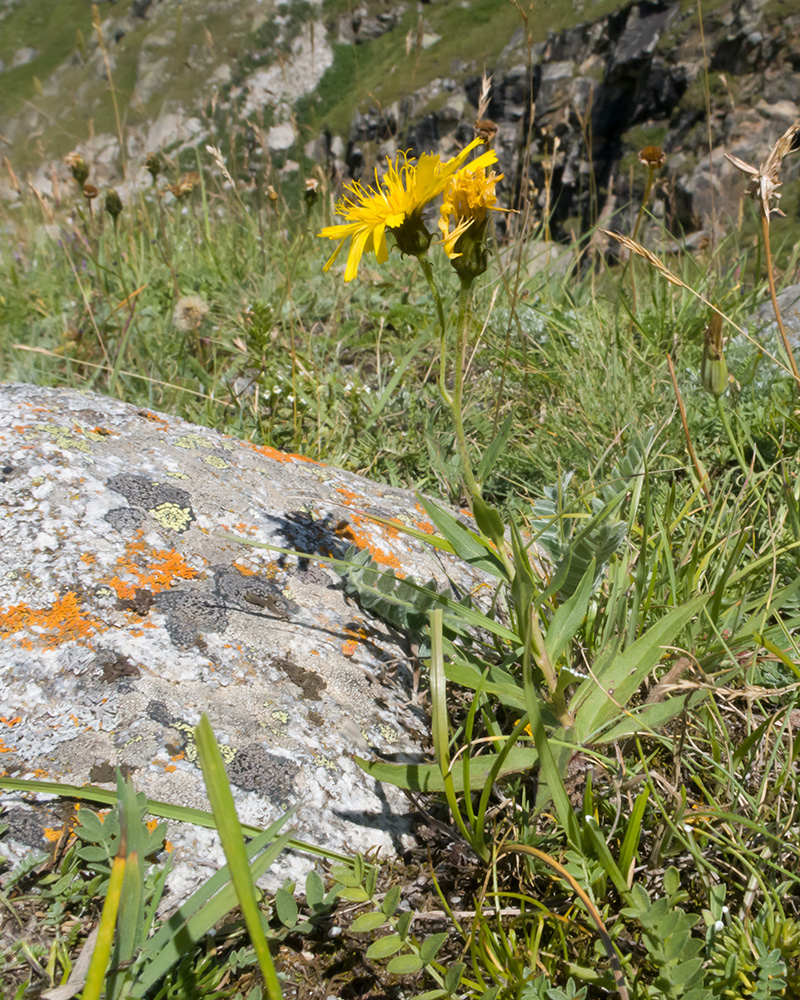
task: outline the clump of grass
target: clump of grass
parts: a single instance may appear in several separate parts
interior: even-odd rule
[[[6,377],[94,388],[249,437],[470,503],[476,521],[467,523],[425,498],[438,545],[480,567],[493,582],[491,600],[461,598],[383,576],[354,552],[341,568],[350,594],[424,646],[432,724],[432,758],[413,765],[361,760],[374,778],[427,794],[432,862],[412,853],[394,867],[355,857],[259,903],[248,888],[289,836],[251,830],[245,846],[219,767],[206,761],[235,888],[213,885],[243,912],[220,929],[226,944],[205,935],[225,913],[194,899],[203,931],[171,962],[169,924],[156,921],[153,904],[165,869],[149,863],[167,831],[137,843],[145,804],[121,784],[115,822],[87,824],[77,841],[37,872],[28,864],[5,876],[2,974],[20,998],[30,984],[67,980],[93,922],[110,935],[91,972],[89,991],[189,1000],[189,996],[320,996],[397,995],[534,1000],[616,995],[631,1000],[780,996],[798,983],[797,744],[800,502],[793,475],[797,452],[794,383],[765,343],[748,344],[749,298],[736,283],[747,268],[732,241],[715,248],[715,260],[664,259],[626,236],[618,239],[651,266],[638,280],[638,306],[621,317],[622,270],[580,273],[558,281],[551,271],[499,282],[487,216],[494,189],[486,172],[464,202],[445,186],[445,255],[430,239],[423,206],[396,243],[422,264],[418,275],[396,256],[359,255],[360,281],[346,289],[324,272],[313,232],[331,222],[330,193],[318,177],[295,206],[270,187],[265,173],[244,177],[216,146],[188,172],[155,155],[140,165],[152,179],[120,207],[107,191],[84,203],[92,166],[71,159],[74,186],[57,199],[26,189],[20,210],[4,220],[14,237],[0,250],[0,358]],[[44,897],[40,937],[29,947],[18,930]],[[136,890],[112,921],[114,870]],[[314,975],[305,977],[286,940],[312,954]],[[2,778],[5,787],[57,789]],[[58,788],[70,795],[113,794]]]

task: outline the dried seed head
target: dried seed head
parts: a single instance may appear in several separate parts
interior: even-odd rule
[[[485,146],[491,146],[497,134],[498,128],[496,123],[487,119],[475,121],[473,126],[476,137],[479,137]]]
[[[305,181],[304,199],[309,207],[313,206],[316,202],[319,196],[320,181],[316,178],[307,178]]]
[[[173,194],[173,196],[179,199],[189,194],[200,181],[200,173],[193,171],[182,175],[176,183],[168,186],[168,190]]]
[[[272,185],[268,185],[266,190],[267,196],[273,203],[277,202],[278,198],[278,194]]]
[[[120,197],[117,191],[113,188],[108,190],[105,199],[105,211],[111,216],[115,223],[122,211],[123,207]]]
[[[660,146],[651,145],[643,148],[639,151],[638,156],[639,162],[651,170],[655,170],[661,168],[666,161],[666,155]]]
[[[800,128],[800,120],[798,120],[778,139],[761,165],[758,169],[735,156],[725,153],[725,157],[741,172],[748,178],[747,194],[755,200],[759,201],[764,216],[768,221],[772,212],[781,216],[785,214],[780,209],[777,203],[781,196],[777,189],[782,183],[778,179],[784,157],[794,150],[794,142]]]
[[[178,298],[173,313],[173,325],[182,332],[197,331],[200,327],[203,320],[209,311],[209,305],[199,297],[194,295]]]
[[[75,181],[82,189],[90,173],[81,153],[74,150],[65,157],[65,163],[69,168]]]
[[[84,183],[82,191],[85,198],[89,201],[93,200],[99,196],[99,190],[95,185],[88,183]]]

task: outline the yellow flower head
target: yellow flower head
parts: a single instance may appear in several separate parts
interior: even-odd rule
[[[443,245],[450,260],[460,257],[463,249],[455,250],[462,237],[469,229],[471,240],[477,243],[483,240],[488,210],[503,211],[497,207],[496,184],[505,176],[491,171],[487,177],[484,167],[473,168],[473,164],[469,164],[455,175],[449,188],[445,193],[438,225],[443,235]]]
[[[387,171],[382,179],[375,172],[376,188],[365,186],[356,181],[345,186],[351,197],[343,197],[337,206],[337,212],[349,221],[343,224],[325,227],[319,236],[340,241],[338,246],[323,269],[328,270],[336,259],[346,239],[351,238],[344,278],[347,283],[355,277],[362,255],[366,252],[374,252],[380,264],[388,259],[386,229],[392,230],[402,252],[418,255],[426,250],[430,240],[421,218],[423,208],[446,188],[455,174],[462,168],[468,155],[482,140],[476,139],[457,155],[442,164],[439,154],[423,154],[417,163],[405,154],[398,155],[394,163],[387,160]],[[488,150],[469,164],[469,169],[487,166],[497,161],[493,150]]]

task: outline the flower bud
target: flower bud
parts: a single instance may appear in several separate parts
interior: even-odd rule
[[[157,178],[162,171],[163,165],[161,158],[158,153],[152,152],[147,154],[145,165],[148,172],[149,172],[154,183],[156,182]]]
[[[722,318],[718,313],[713,312],[704,330],[704,347],[701,368],[701,377],[704,388],[710,393],[716,397],[722,396],[728,387],[728,371],[723,349],[722,324]]]
[[[69,168],[74,179],[80,188],[82,189],[90,173],[82,155],[78,151],[74,151],[65,156],[65,162]]]
[[[122,211],[123,207],[119,194],[115,189],[108,189],[105,200],[105,211],[111,216],[115,223]]]

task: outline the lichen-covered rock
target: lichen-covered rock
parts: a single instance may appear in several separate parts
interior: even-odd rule
[[[370,513],[432,530],[412,495],[303,458],[259,446],[93,394],[20,385],[0,385],[0,769],[5,776],[112,785],[116,766],[131,775],[137,789],[158,800],[208,809],[192,732],[202,712],[207,712],[228,767],[242,821],[263,827],[295,804],[298,837],[333,850],[396,849],[411,830],[406,798],[394,789],[377,787],[352,761],[353,753],[418,757],[426,720],[413,698],[411,663],[404,639],[347,598],[341,579],[322,558],[342,556],[350,544],[369,549],[379,565],[420,578],[445,580],[444,566],[411,537],[367,518]],[[168,834],[177,855],[172,900],[180,898],[223,858],[212,832],[172,823]],[[4,793],[11,840],[45,848],[42,825],[32,826],[24,795]],[[298,875],[309,862],[297,855],[280,859],[275,880]],[[300,553],[293,555],[245,544],[234,537]],[[464,568],[452,563],[446,571],[457,579]]]

